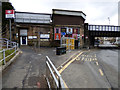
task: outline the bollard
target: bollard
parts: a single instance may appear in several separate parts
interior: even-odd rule
[[[6,64],[5,57],[5,49],[3,49],[3,56],[4,66]]]

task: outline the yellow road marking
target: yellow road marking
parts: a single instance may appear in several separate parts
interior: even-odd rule
[[[108,90],[113,90],[110,88],[108,88]]]
[[[96,64],[97,65],[99,65],[97,61]]]
[[[96,53],[95,56],[96,58]]]
[[[97,58],[94,59],[97,60]]]
[[[62,66],[68,61],[70,60],[70,58],[71,58],[76,54],[73,54],[73,55],[63,63],[56,69],[58,69]]]
[[[94,62],[94,57],[93,60]]]
[[[83,56],[81,62],[82,60],[83,62],[84,58]]]
[[[87,58],[85,58],[85,61],[87,61]]]
[[[69,90],[67,85],[66,84],[64,80],[63,81],[63,82],[65,86],[65,88],[67,88]]]
[[[90,61],[91,63],[91,59],[90,57]]]
[[[102,70],[100,68],[99,71],[102,77],[104,75]]]
[[[76,60],[77,57],[78,59],[78,55],[79,56],[84,52],[79,53],[75,58],[74,58],[70,61],[64,66],[63,67],[63,68],[59,70],[60,75],[72,62]]]
[[[89,57],[88,60],[89,62]]]

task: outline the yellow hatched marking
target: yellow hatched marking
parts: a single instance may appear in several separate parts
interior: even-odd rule
[[[108,88],[108,90],[113,90],[110,88]]]
[[[78,55],[79,56],[84,52],[79,53],[75,58],[74,58],[70,61],[61,69],[59,71],[60,75],[72,62],[76,60],[77,57],[78,59]]]
[[[99,65],[97,61],[96,64],[97,65]]]
[[[91,63],[91,59],[90,57],[90,61]]]
[[[88,61],[90,61],[90,58],[88,58]]]
[[[63,81],[63,82],[65,86],[66,89],[69,90],[67,85],[66,84],[64,80]]]
[[[97,58],[94,59],[97,61]]]
[[[102,70],[100,68],[99,71],[102,77],[104,75]]]
[[[83,56],[81,62],[82,60],[83,62],[84,58]]]
[[[95,56],[96,58],[96,53]]]

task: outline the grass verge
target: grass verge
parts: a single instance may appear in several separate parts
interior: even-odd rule
[[[5,59],[6,62],[8,62],[9,60],[15,56],[15,53],[13,54],[12,53],[15,51],[14,49],[8,50],[5,51],[5,57],[7,57],[8,55],[12,54],[12,55]],[[0,53],[0,60],[3,59],[3,52]],[[4,65],[4,61],[0,62],[0,65]],[[18,53],[16,52],[16,53]]]

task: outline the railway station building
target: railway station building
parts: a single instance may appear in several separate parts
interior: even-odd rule
[[[15,12],[15,24],[11,27],[14,27],[14,29],[12,32],[13,35],[12,39],[18,42],[20,46],[23,45],[28,45],[53,46],[63,46],[68,48],[69,43],[70,45],[69,49],[75,49],[81,47],[83,47],[84,43],[84,41],[82,38],[84,35],[84,27],[86,15],[81,11],[65,10],[57,9],[53,9],[52,12],[52,14],[40,13],[21,12]]]

